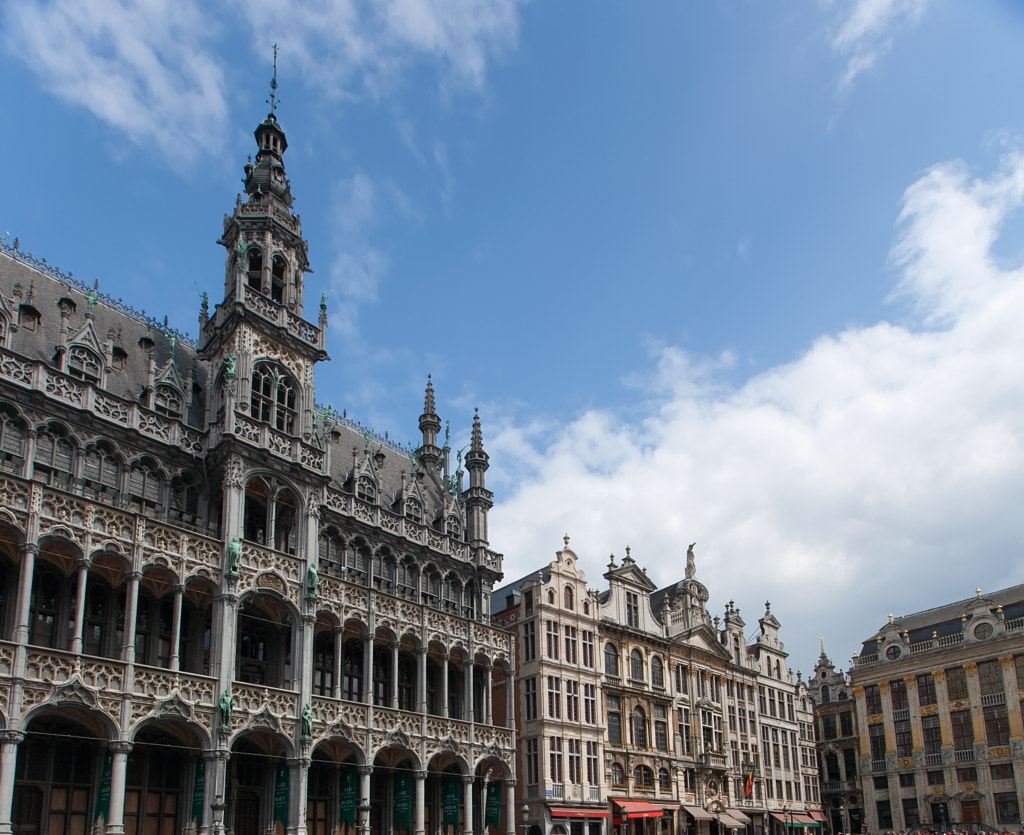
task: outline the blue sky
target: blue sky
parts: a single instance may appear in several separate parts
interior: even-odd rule
[[[400,441],[415,441],[426,375],[433,374],[441,414],[465,440],[474,407],[480,407],[496,499],[490,534],[511,580],[550,560],[566,532],[596,587],[610,555],[631,552],[660,585],[677,579],[689,541],[716,613],[733,598],[753,631],[769,599],[796,669],[812,668],[820,636],[839,665],[887,618],[1023,581],[1024,385],[1019,369],[1024,337],[1022,101],[1024,5],[1011,1],[821,0],[614,3],[417,0],[201,3],[196,0],[19,0],[0,9],[6,160],[0,227],[25,249],[194,334],[201,289],[215,296],[223,287],[222,215],[232,209],[254,128],[266,113],[273,43],[279,44],[279,117],[291,143],[285,158],[315,272],[307,278],[307,301],[328,293],[330,362],[317,373],[319,397]]]

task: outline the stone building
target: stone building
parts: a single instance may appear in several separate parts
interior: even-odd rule
[[[822,806],[826,816],[830,833],[860,833],[864,819],[860,780],[858,773],[859,753],[859,736],[852,687],[841,669],[837,670],[827,655],[822,644],[822,650],[807,687],[814,706]]]
[[[867,830],[903,829],[914,825],[983,824],[1004,829],[1020,830],[1021,797],[1024,792],[1024,725],[1021,718],[1024,689],[1024,585],[983,595],[979,588],[973,597],[907,616],[892,618],[865,642],[849,673],[857,708],[861,781]]]
[[[521,817],[539,832],[560,832],[566,835],[604,835],[608,809],[604,762],[605,728],[600,705],[602,670],[598,640],[599,603],[597,593],[587,588],[586,579],[566,536],[564,546],[544,569],[496,591],[492,600],[495,621],[517,632],[519,653],[516,679],[519,687],[517,768]]]
[[[537,761],[520,765],[517,803],[525,803],[530,835],[683,835],[723,835],[734,830],[759,835],[818,825],[820,816],[811,711],[805,684],[788,671],[778,623],[768,608],[753,639],[747,640],[739,611],[730,601],[724,620],[707,613],[708,589],[697,579],[693,549],[688,552],[685,579],[659,591],[628,550],[620,564],[613,556],[604,575],[608,589],[583,593],[584,578],[567,543],[554,563],[494,592],[494,618],[516,629],[519,637],[519,732],[523,739],[537,738]],[[574,772],[560,769],[563,740],[575,734],[594,740],[601,757],[598,779],[574,780]],[[560,700],[566,684],[539,676],[557,676],[561,670],[599,687],[595,714],[584,710],[582,720]],[[556,639],[569,621],[588,631],[580,657],[581,670],[566,671]],[[596,630],[596,656],[590,649],[590,630]],[[602,802],[592,802],[595,782]]]
[[[273,110],[256,128],[257,158],[245,166],[245,188],[220,232],[226,255],[222,301],[211,308],[204,292],[197,340],[175,332],[4,242],[0,260],[0,832],[45,833],[256,833],[484,832],[485,822],[510,835],[515,823],[499,806],[514,783],[513,636],[489,624],[490,591],[501,575],[501,558],[487,543],[488,459],[476,417],[464,469],[450,471],[449,446],[428,380],[416,448],[394,444],[314,401],[313,366],[326,360],[327,305],[321,299],[315,323],[304,318],[309,257],[282,160],[288,144]]]

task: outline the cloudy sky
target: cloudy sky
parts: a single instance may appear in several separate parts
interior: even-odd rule
[[[1024,499],[1024,116],[1024,10],[1012,0],[808,0],[625,3],[494,0],[224,0],[22,0],[0,6],[6,161],[0,227],[30,252],[194,334],[201,290],[216,295],[223,286],[222,215],[232,209],[255,126],[266,115],[273,43],[279,47],[279,117],[291,143],[285,159],[310,248],[307,300],[328,293],[330,362],[317,373],[319,398],[398,440],[413,441],[429,372],[459,447],[479,406],[496,497],[490,534],[512,580],[550,560],[567,532],[593,584],[626,546],[660,586],[680,578],[689,542],[716,614],[734,599],[752,632],[769,599],[795,667],[809,672],[821,638],[839,665],[892,613],[899,615],[1023,581]]]

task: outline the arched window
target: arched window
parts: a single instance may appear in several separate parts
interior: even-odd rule
[[[417,586],[419,577],[417,568],[412,558],[406,557],[399,563],[397,573],[397,589],[399,594],[408,597],[414,597],[417,591]]]
[[[651,659],[651,683],[653,687],[664,688],[664,668],[660,657],[653,655]]]
[[[275,511],[273,523],[274,527],[274,549],[290,554],[295,554],[297,550],[297,538],[298,502],[296,497],[290,489],[281,489],[276,494],[274,507]]]
[[[446,578],[443,587],[443,594],[444,608],[449,611],[457,611],[461,609],[462,597],[462,584],[458,577],[453,574],[449,574]]]
[[[319,543],[318,562],[321,571],[337,575],[342,569],[344,558],[344,542],[336,528],[330,527],[320,532]]]
[[[116,658],[120,655],[122,635],[125,621],[125,589],[113,590],[103,581],[92,575],[88,578],[85,606],[85,616],[83,630],[83,652],[88,655]]]
[[[417,670],[415,657],[409,653],[404,651],[399,654],[398,671],[398,708],[402,710],[411,711],[415,709],[414,704]]]
[[[547,593],[547,599],[549,605],[555,605],[555,594],[554,590],[549,589]]]
[[[258,362],[253,370],[251,393],[251,415],[255,420],[267,423],[279,430],[288,434],[295,434],[297,422],[297,385],[278,365],[267,362]]]
[[[642,790],[653,790],[654,786],[653,771],[649,767],[640,765],[634,769],[634,782],[635,788]]]
[[[199,525],[199,487],[193,474],[185,472],[180,474],[173,479],[171,484],[169,517],[188,525]]]
[[[840,690],[837,697],[838,701],[844,701],[848,698],[847,694],[845,690]]]
[[[163,492],[164,478],[155,460],[145,456],[132,464],[129,475],[129,499],[131,508],[135,511],[147,515],[155,515],[163,509]]]
[[[422,504],[414,497],[408,497],[405,502],[405,517],[409,520],[418,524],[422,524],[423,514]]]
[[[821,691],[821,697],[822,703],[830,703],[830,694],[828,686],[822,686]]]
[[[75,447],[60,424],[52,424],[37,433],[37,438],[34,465],[34,475],[35,479],[49,485],[69,489],[74,469]]]
[[[584,601],[583,606],[583,614],[585,615],[589,615],[589,609],[590,609],[588,601]]]
[[[14,408],[7,404],[1,404],[0,409],[0,467],[4,471],[14,473],[20,473],[23,467],[24,459],[24,441],[26,434],[26,424],[18,415]]]
[[[421,592],[424,603],[428,605],[435,605],[440,598],[441,588],[441,579],[439,574],[434,567],[429,567],[424,570],[422,577],[422,588]]]
[[[250,247],[247,252],[247,276],[248,286],[257,291],[262,291],[263,254],[259,247]]]
[[[67,373],[71,376],[89,383],[98,384],[101,377],[102,364],[99,356],[93,351],[85,346],[74,344],[68,350]]]
[[[175,832],[179,830],[178,824],[184,810],[183,795],[186,783],[186,767],[181,748],[173,737],[153,730],[142,729],[128,758],[125,792],[125,830],[129,832]]]
[[[394,558],[386,548],[382,548],[373,556],[373,581],[374,587],[390,593],[394,590],[396,566]]]
[[[574,609],[574,596],[572,587],[567,585],[564,589],[563,598],[563,605],[565,609],[570,611]]]
[[[85,449],[82,472],[84,494],[100,500],[106,500],[116,504],[120,498],[121,462],[112,445],[105,441],[100,441]]]
[[[174,387],[168,384],[158,384],[154,392],[153,409],[158,413],[173,418],[179,418],[182,416],[183,402],[183,398],[180,392]]]
[[[30,604],[29,643],[38,646],[57,649],[67,648],[67,626],[72,620],[73,614],[70,608],[69,587],[55,568],[51,565],[44,563],[37,563],[34,569]]]
[[[604,663],[606,675],[615,677],[619,677],[619,656],[617,650],[613,643],[607,643],[604,652],[605,663]]]
[[[662,791],[667,791],[671,789],[671,779],[667,769],[663,768],[659,770],[659,789]]]
[[[447,534],[455,540],[460,540],[462,537],[462,525],[458,517],[450,514],[447,518]]]
[[[647,729],[645,712],[638,706],[633,709],[632,718],[633,744],[637,747],[647,747]]]
[[[625,785],[625,777],[624,770],[621,764],[617,762],[613,762],[611,768],[611,783],[613,787],[621,787]]]
[[[639,650],[634,648],[630,654],[630,679],[636,681],[642,681],[645,679],[644,672],[644,662],[642,654]]]
[[[367,575],[370,565],[370,549],[362,539],[356,539],[346,553],[346,579],[353,583],[365,585],[367,581]]]

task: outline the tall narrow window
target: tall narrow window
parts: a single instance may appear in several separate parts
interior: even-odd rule
[[[297,387],[293,380],[276,365],[268,362],[258,362],[253,372],[251,391],[251,415],[255,420],[266,423],[287,434],[294,434],[296,430],[297,416]]]
[[[257,291],[262,291],[263,253],[258,247],[251,247],[247,253],[247,278],[248,286]]]
[[[280,303],[284,303],[286,264],[284,258],[278,254],[272,258],[271,297],[273,301]]]

